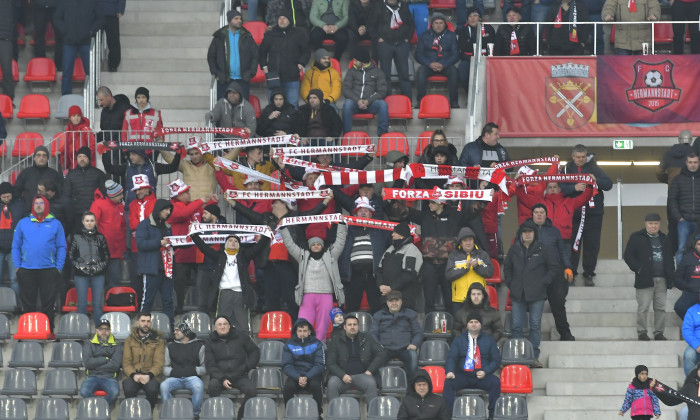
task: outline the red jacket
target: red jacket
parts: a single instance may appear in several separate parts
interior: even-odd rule
[[[531,209],[536,204],[541,203],[545,205],[547,209],[547,216],[552,222],[553,226],[559,229],[563,240],[567,240],[571,238],[572,234],[572,221],[573,213],[589,201],[593,193],[593,188],[588,188],[580,195],[576,197],[565,197],[563,193],[553,194],[537,194],[530,188],[528,188],[527,194],[522,186],[517,188],[518,203],[522,202],[526,207]]]
[[[308,225],[306,229],[306,240],[314,237],[318,237],[325,241],[327,238],[328,231],[330,227],[328,224],[322,223],[314,223]],[[319,204],[319,203],[325,199],[320,198],[316,199],[303,199],[297,200],[298,209],[300,212],[309,211]],[[320,214],[329,214],[336,213],[336,207],[335,200],[331,200],[326,208]]]
[[[91,206],[90,211],[94,213],[96,217],[98,231],[105,236],[110,253],[111,259],[123,259],[124,253],[126,249],[126,218],[124,212],[124,204],[121,202],[116,204],[108,198],[103,198],[100,193],[95,193],[96,198]]]
[[[163,125],[161,114],[159,110],[151,108],[150,104],[141,112],[133,106],[125,112],[122,128],[122,141],[146,141],[150,142],[154,141],[154,132],[162,129]]]
[[[75,160],[78,149],[85,146],[89,147],[91,151],[91,165],[95,166],[95,160],[96,140],[88,119],[83,116],[79,125],[74,125],[69,121],[65,129],[65,146],[60,150],[64,155],[64,169],[71,170],[75,168],[76,164]]]
[[[173,236],[179,236],[188,234],[190,224],[194,222],[197,223],[201,222],[201,217],[205,203],[200,199],[195,200],[188,203],[183,202],[175,199],[171,199],[171,203],[173,207],[171,214],[167,221],[171,226]],[[196,263],[196,246],[187,246],[185,247],[176,247],[174,257],[177,263]]]
[[[491,202],[489,202],[482,212],[482,220],[484,227],[485,234],[496,234],[498,231],[498,214],[503,214],[508,207],[507,203],[515,192],[515,183],[507,178],[507,185],[508,195],[499,189],[496,190]],[[520,210],[518,212],[520,215]]]
[[[136,229],[139,223],[150,216],[152,212],[157,199],[155,193],[151,193],[142,200],[134,199],[129,205],[129,226],[131,233],[131,246],[132,252],[136,252],[137,248],[135,238]]]
[[[521,225],[524,221],[532,217],[531,208],[522,203],[521,200],[517,200],[518,220],[518,225]],[[527,190],[528,194],[532,194],[541,196],[545,192],[546,188],[546,183],[538,183],[540,182],[527,185]],[[550,167],[545,174],[548,175],[554,175],[558,173],[559,165],[554,162]]]
[[[237,204],[238,203],[250,209],[256,210],[254,211],[258,213],[272,212],[272,200],[237,200]],[[229,189],[233,190],[237,190],[237,189],[231,180],[229,176],[222,171],[215,171],[215,175],[218,183],[221,188],[224,192]]]

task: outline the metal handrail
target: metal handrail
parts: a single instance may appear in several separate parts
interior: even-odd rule
[[[101,85],[101,72],[102,62],[105,57],[106,52],[105,31],[100,29],[91,40],[89,56],[89,74],[86,80],[83,90],[83,96],[84,100],[83,111],[87,119],[88,118],[93,129],[97,128],[97,122],[95,121],[96,95],[97,88]]]

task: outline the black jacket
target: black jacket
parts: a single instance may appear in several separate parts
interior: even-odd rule
[[[554,25],[544,25],[544,35],[549,47],[558,52],[563,51],[575,51],[581,48],[581,44],[587,43],[589,35],[592,29],[591,25],[585,25],[577,24],[576,27],[578,42],[573,42],[569,40],[571,23],[574,19],[572,11],[575,4],[576,9],[576,22],[586,22],[590,21],[589,13],[584,1],[580,0],[579,1],[573,0],[569,5],[569,11],[561,10],[561,18],[562,22],[559,28]],[[554,1],[549,7],[545,21],[554,23],[561,6],[561,1]]]
[[[370,1],[367,7],[362,6],[360,0],[350,0],[349,15],[349,19],[347,27],[351,32],[356,33],[360,26],[365,26],[367,35],[374,39],[375,39],[374,35],[377,29],[373,27],[375,17],[379,6],[380,8],[380,2],[373,0]]]
[[[257,121],[257,133],[262,136],[274,136],[276,131],[283,131],[288,134],[298,134],[302,129],[301,119],[297,111],[293,105],[285,101],[282,107],[278,108],[271,103],[262,110],[261,115]],[[272,119],[268,118],[273,111],[280,111],[280,115],[276,118]]]
[[[340,137],[343,132],[343,126],[341,118],[331,106],[323,102],[320,109],[321,117],[324,126],[327,128],[329,137]],[[301,128],[299,133],[300,137],[307,137],[308,128],[308,123],[311,117],[312,110],[310,104],[304,104],[299,109],[299,113],[301,121]]]
[[[72,203],[74,213],[80,215],[90,209],[91,205],[94,200],[94,194],[96,189],[103,188],[106,178],[105,173],[93,166],[88,166],[84,169],[79,166],[67,173],[64,183],[64,195],[70,199]]]
[[[374,34],[373,38],[377,40],[380,38],[386,43],[392,45],[397,45],[409,42],[413,35],[415,28],[414,20],[406,2],[398,2],[399,7],[398,11],[403,23],[396,29],[391,29],[391,22],[393,14],[383,2],[374,9],[375,18],[371,25],[373,28],[370,33]]]
[[[5,217],[11,217],[12,221],[11,225],[9,229],[0,229],[0,252],[5,253],[11,253],[12,249],[12,243],[15,229],[19,220],[26,215],[24,204],[22,201],[13,197],[12,201],[7,206],[7,210],[10,214]],[[4,211],[4,206],[0,204],[0,211]]]
[[[49,201],[51,212],[61,223],[66,233],[72,232],[74,221],[75,223],[75,215],[72,203],[69,197],[66,196],[61,193],[57,193],[53,198],[49,199]]]
[[[398,413],[398,420],[448,420],[451,418],[450,414],[451,410],[448,406],[447,401],[441,396],[433,393],[432,381],[428,373],[423,369],[418,369],[407,390],[407,394],[400,405]],[[415,384],[417,379],[428,383],[428,393],[422,398],[415,390]]]
[[[495,35],[494,56],[510,56],[510,50],[511,34],[515,29],[518,45],[520,51],[519,56],[530,56],[536,54],[536,37],[531,26],[529,25],[517,25],[514,27],[509,24],[505,23],[500,25]]]
[[[243,294],[244,302],[247,308],[254,308],[257,298],[249,277],[248,270],[249,262],[259,253],[266,249],[269,245],[270,239],[264,236],[253,246],[241,246],[237,255],[237,266]],[[221,279],[227,264],[227,255],[225,251],[225,247],[222,245],[219,250],[215,250],[204,242],[198,233],[190,236],[195,244],[206,257],[217,260],[213,278]]]
[[[700,256],[698,256],[694,249],[686,251],[683,256],[680,263],[677,268],[676,272],[674,285],[680,290],[691,293],[696,296],[697,296],[700,291]]]
[[[458,44],[459,54],[461,60],[469,60],[473,54],[473,44],[477,42],[477,38],[480,34],[477,27],[470,27],[468,23],[463,26],[456,29],[455,32]],[[487,48],[487,44],[495,41],[495,31],[492,25],[483,24],[484,30],[484,36],[482,36],[482,50]]]
[[[586,215],[602,215],[604,212],[604,191],[608,191],[612,189],[613,183],[606,173],[598,166],[593,155],[589,153],[587,162],[582,167],[578,168],[572,160],[568,162],[564,169],[563,173],[568,174],[593,174],[596,178],[596,182],[598,186],[598,193],[594,197],[594,208],[586,207]],[[565,196],[574,197],[583,193],[575,191],[575,183],[562,183],[561,188]]]
[[[216,31],[210,44],[207,55],[207,60],[211,74],[217,77],[218,81],[226,84],[230,79],[230,57],[229,30],[228,26],[224,26]],[[240,69],[242,81],[248,82],[254,77],[257,71],[258,57],[258,48],[250,32],[241,26],[239,37],[238,47],[241,67]]]
[[[695,172],[691,172],[685,167],[681,169],[680,174],[674,178],[669,188],[668,197],[668,209],[670,216],[673,220],[678,221],[682,218],[689,221],[696,221],[700,219],[700,171]]]
[[[48,166],[40,167],[34,165],[24,169],[19,174],[14,184],[14,193],[16,197],[20,197],[24,200],[26,215],[31,211],[31,203],[36,194],[39,181],[47,179],[53,181],[61,191],[63,183],[63,177],[54,169]]]
[[[377,376],[380,367],[384,366],[388,358],[385,349],[368,333],[359,332],[354,340],[359,340],[360,350],[360,359],[365,365],[367,370]],[[342,378],[346,374],[345,370],[349,358],[348,343],[349,339],[346,333],[336,335],[331,341],[327,353],[326,364],[329,374]]]
[[[269,71],[278,73],[281,82],[291,82],[299,80],[299,70],[298,65],[306,66],[310,58],[310,51],[308,45],[308,41],[304,30],[290,26],[284,30],[276,26],[271,30],[266,32],[260,47],[258,60],[261,68],[268,67]]]
[[[624,254],[624,259],[630,269],[635,272],[635,288],[649,288],[654,286],[653,277],[652,255],[651,240],[645,229],[632,233],[629,239]],[[674,251],[668,236],[659,231],[659,238],[662,248],[662,254],[664,269],[664,276],[667,281],[667,288],[672,288],[674,276]]]
[[[417,247],[412,243],[412,236],[403,240],[400,244],[399,249],[395,249],[393,245],[388,248],[382,257],[380,265],[375,271],[375,275],[378,286],[387,285],[393,290],[401,291],[403,298],[403,304],[405,308],[417,309],[417,299],[420,294],[419,274],[423,263],[421,254]]]
[[[93,0],[61,0],[58,4],[54,17],[53,22],[55,28],[63,37],[63,41],[65,45],[83,45],[90,44],[90,39],[103,27],[103,16],[99,9],[99,5],[97,1]]]
[[[106,107],[101,109],[100,122],[100,126],[101,132],[97,133],[97,141],[100,142],[106,139],[108,140],[112,140],[111,133],[104,133],[103,131],[121,131],[123,124],[125,112],[131,108],[128,97],[122,94],[118,94],[113,96],[115,100],[115,104],[110,108]],[[119,135],[118,133],[114,133],[114,140],[117,140]]]
[[[467,299],[463,302],[462,306],[455,315],[454,320],[454,332],[457,336],[467,331],[467,318],[473,312],[482,316],[482,331],[487,333],[494,338],[498,342],[503,336],[503,324],[498,310],[490,306],[491,304],[487,291],[482,284],[478,282],[474,282],[469,287],[467,294]],[[484,297],[480,305],[474,305],[469,297],[473,289],[478,289],[482,291]]]
[[[238,332],[232,325],[229,332],[226,336],[221,336],[215,331],[212,332],[206,346],[206,353],[205,358],[206,370],[211,379],[215,379],[220,383],[227,379],[233,381],[238,378],[247,377],[248,371],[257,367],[260,357],[260,352],[257,346],[247,334]]]
[[[73,235],[69,250],[69,257],[71,264],[78,274],[84,276],[94,276],[104,273],[110,261],[110,255],[105,236],[98,232],[96,228],[89,231],[84,228],[80,234]]]
[[[13,6],[11,1],[4,0],[0,2],[0,40],[13,40],[14,35]],[[0,134],[0,138],[3,138]]]
[[[557,258],[562,270],[569,268],[573,269],[570,258],[570,252],[568,243],[565,243],[558,228],[554,227],[550,219],[548,217],[544,224],[538,227],[538,239],[542,244],[546,252],[553,255]]]

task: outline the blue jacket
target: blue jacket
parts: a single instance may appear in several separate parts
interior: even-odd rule
[[[38,269],[57,268],[60,272],[64,265],[66,254],[66,246],[65,235],[62,225],[50,212],[43,221],[39,222],[34,215],[30,215],[20,220],[16,227],[12,247],[12,255],[15,268]]]
[[[448,67],[453,65],[459,61],[459,53],[457,43],[457,39],[455,33],[446,28],[441,40],[442,50],[442,57],[438,58],[438,51],[432,49],[435,33],[431,28],[421,34],[418,41],[415,53],[416,60],[423,66],[428,66],[433,62],[437,62],[443,65],[443,67]]]
[[[118,14],[118,13],[123,15],[125,11],[125,6],[126,0],[101,0],[101,13],[106,16],[114,16]]]
[[[168,200],[158,199],[155,204],[152,214],[147,218],[140,222],[136,229],[135,238],[138,250],[137,257],[137,274],[158,275],[163,266],[161,251],[161,240],[166,236],[170,236],[172,231],[167,223],[158,219],[160,212],[169,207],[172,211],[172,205]]]
[[[480,166],[482,159],[483,152],[482,149],[484,144],[482,138],[480,137],[472,142],[466,144],[463,149],[460,156],[459,163],[462,166]],[[509,161],[510,159],[506,149],[499,142],[496,146],[496,151],[499,162]]]
[[[688,309],[683,320],[682,329],[682,334],[684,339],[692,349],[697,349],[700,345],[700,304],[696,304]]]
[[[282,367],[285,374],[296,381],[302,376],[306,376],[309,379],[323,375],[325,364],[325,356],[323,344],[316,337],[314,327],[303,318],[299,318],[295,323],[292,329],[292,338],[288,340],[283,350],[282,361]],[[311,332],[308,338],[303,340],[298,338],[296,331],[301,322],[309,323]]]
[[[422,328],[418,322],[417,314],[413,309],[403,308],[396,313],[392,314],[387,308],[382,309],[374,314],[370,333],[385,349],[393,351],[405,349],[410,343],[419,348],[423,340],[423,333]]]
[[[446,373],[452,372],[456,374],[460,372],[465,375],[475,377],[477,370],[469,372],[464,371],[463,368],[468,352],[469,342],[468,338],[469,332],[468,331],[455,338],[450,347],[446,362]],[[495,340],[487,333],[481,332],[477,338],[477,344],[479,348],[482,360],[481,362],[482,370],[487,374],[493,374],[500,366],[500,354]]]
[[[350,257],[354,241],[357,234],[362,233],[363,227],[359,226],[349,226],[347,237],[344,248],[338,263],[342,282],[350,282],[352,275],[352,265],[350,261]],[[374,270],[376,272],[384,253],[391,242],[391,232],[380,229],[371,228],[367,228],[373,245],[372,249]]]

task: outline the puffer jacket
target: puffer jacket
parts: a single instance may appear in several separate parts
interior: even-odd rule
[[[98,231],[103,233],[109,247],[110,257],[116,259],[122,259],[126,250],[126,222],[124,204],[121,202],[115,203],[109,198],[99,198],[94,201],[90,209],[95,214],[97,221],[97,227]]]
[[[135,238],[138,249],[137,258],[137,273],[142,274],[157,275],[164,270],[161,252],[161,241],[164,237],[173,235],[169,224],[159,218],[160,212],[166,208],[172,209],[172,205],[169,201],[162,199],[158,199],[155,204],[152,212],[150,216],[139,223],[135,233]]]
[[[455,234],[458,228],[462,228],[464,215],[462,212],[444,205],[442,213],[438,214],[431,211],[425,212],[424,216],[421,223],[421,245],[424,262],[431,262],[437,264],[445,263],[451,253],[457,248],[457,237]]]
[[[463,370],[464,363],[469,350],[469,332],[466,332],[455,338],[450,347],[446,362],[445,373],[451,372],[456,374],[460,373],[472,378],[476,378],[476,374],[479,370],[483,371],[488,375],[493,374],[500,366],[500,353],[494,338],[487,334],[482,329],[477,338],[477,345],[479,348],[481,356],[481,369],[476,369],[468,372]]]
[[[96,333],[91,340],[84,344],[82,357],[83,365],[86,369],[85,375],[89,377],[112,378],[116,378],[122,365],[123,353],[123,344],[117,341],[111,333],[106,344],[101,344]]]
[[[257,367],[260,357],[260,352],[257,346],[246,333],[238,333],[232,325],[229,333],[222,336],[215,331],[212,332],[206,346],[206,353],[205,357],[206,369],[211,378],[221,383],[225,380],[233,381],[237,378],[243,377],[247,377],[248,371]]]
[[[433,393],[432,380],[428,372],[423,369],[418,369],[411,381],[406,394],[399,408],[397,420],[450,420],[450,408],[449,408],[446,400],[441,396]],[[419,379],[423,382],[428,382],[428,393],[422,398],[415,390],[415,384]]]
[[[387,94],[387,88],[386,79],[383,73],[371,62],[368,66],[358,69],[353,66],[348,70],[342,83],[343,88],[342,91],[345,98],[354,102],[363,99],[368,101],[370,106],[376,100],[384,99]]]
[[[10,218],[11,222],[8,226],[0,225],[0,252],[7,253],[11,252],[14,233],[18,223],[23,217],[25,213],[24,210],[24,204],[21,200],[12,198],[14,199],[7,205],[7,211],[5,218]],[[4,212],[4,206],[0,205],[0,212]]]
[[[292,328],[292,336],[286,343],[283,349],[282,360],[282,368],[284,373],[289,377],[296,381],[303,375],[309,379],[322,376],[324,372],[325,364],[325,356],[324,345],[316,336],[315,329],[309,323],[310,335],[305,339],[300,339],[297,335],[297,329],[301,322],[309,322],[303,318],[299,318],[294,324]]]
[[[700,171],[690,172],[685,166],[670,185],[668,195],[668,208],[670,216],[673,220],[678,221],[682,218],[689,221],[695,221],[700,220]]]
[[[213,37],[208,50],[207,57],[210,73],[215,76],[221,82],[225,82],[230,80],[230,48],[229,27],[227,25],[214,32]],[[239,29],[239,36],[238,45],[241,79],[247,83],[254,77],[257,71],[258,53],[258,48],[254,40],[252,35],[244,26]]]
[[[593,194],[593,188],[588,188],[580,195],[573,197],[566,197],[563,193],[549,194],[545,194],[544,188],[537,188],[518,186],[516,190],[519,205],[523,205],[528,211],[528,215],[525,219],[530,218],[532,206],[539,203],[546,205],[548,219],[551,220],[553,226],[559,230],[562,238],[568,241],[572,235],[573,225],[572,227],[573,214],[589,201]]]
[[[557,259],[561,269],[571,268],[573,272],[573,268],[571,265],[569,244],[564,241],[558,229],[554,227],[550,219],[546,218],[544,225],[538,226],[538,238],[546,252],[554,255]]]
[[[464,302],[468,297],[467,293],[473,283],[479,283],[485,286],[485,279],[493,276],[494,272],[494,267],[487,252],[479,249],[476,243],[476,236],[471,228],[466,227],[459,230],[458,244],[457,249],[450,254],[447,261],[445,269],[445,280],[452,282],[452,302]],[[461,240],[470,236],[475,240],[474,249],[468,253],[461,247]],[[472,268],[468,268],[468,263],[475,258],[478,264]]]
[[[50,206],[44,197],[46,216],[40,220],[33,213],[19,221],[16,227],[12,244],[12,255],[15,268],[38,269],[54,268],[61,271],[64,265],[66,256],[66,249],[65,232],[60,222],[50,212]]]
[[[503,324],[498,310],[491,307],[489,296],[483,285],[479,283],[472,283],[467,293],[468,298],[473,290],[477,289],[482,291],[484,297],[480,305],[474,305],[470,298],[466,299],[461,307],[455,315],[454,322],[454,330],[456,334],[461,334],[467,331],[467,318],[471,312],[478,313],[482,318],[482,331],[487,333],[492,336],[498,342],[503,336]]]
[[[459,162],[461,166],[480,166],[482,159],[484,147],[489,147],[484,143],[483,139],[480,137],[474,141],[466,144],[463,149],[460,156]],[[495,155],[499,162],[509,161],[510,159],[507,150],[499,142],[495,147]]]
[[[628,2],[623,0],[606,0],[601,13],[603,19],[608,15],[613,17],[616,21],[625,22],[647,22],[652,15],[657,22],[661,18],[661,10],[658,0],[635,0],[637,12],[631,12],[628,7]],[[642,24],[638,25],[615,25],[615,48],[637,51],[642,51],[642,43],[647,42],[651,42],[651,25],[647,24]]]
[[[136,374],[148,374],[151,378],[159,376],[163,373],[165,348],[165,341],[160,337],[160,333],[156,330],[150,330],[147,339],[143,340],[139,337],[138,327],[134,327],[130,336],[125,340],[124,347],[124,354],[122,366],[125,375],[132,378]]]
[[[374,314],[370,333],[374,339],[378,342],[386,349],[393,351],[403,350],[411,343],[419,349],[424,338],[422,328],[418,322],[418,315],[414,310],[403,307],[396,313],[391,313],[387,307],[385,307]]]
[[[577,167],[573,160],[569,161],[562,171],[566,174],[593,174],[596,179],[596,183],[598,187],[598,193],[593,197],[594,203],[594,207],[587,206],[586,211],[586,215],[602,215],[604,212],[604,191],[610,191],[613,185],[612,181],[604,171],[598,165],[593,154],[589,153],[587,162],[582,167]],[[562,183],[560,185],[563,193],[569,197],[576,197],[584,194],[580,192],[575,191],[575,183]]]
[[[263,40],[260,46],[258,60],[261,68],[268,67],[269,71],[278,72],[281,83],[299,81],[299,70],[298,65],[304,66],[308,63],[310,56],[310,51],[306,34],[303,29],[293,27],[291,25],[283,30],[277,26],[265,33]]]
[[[459,54],[456,35],[446,27],[442,34],[436,34],[431,28],[422,33],[418,39],[415,52],[415,60],[423,66],[428,66],[434,62],[442,64],[445,68],[456,64],[459,59]],[[441,36],[440,44],[442,45],[442,53],[440,58],[437,50],[433,48],[434,38]]]
[[[284,106],[277,108],[271,103],[263,109],[257,124],[257,131],[260,136],[274,136],[277,131],[282,131],[288,134],[298,134],[301,130],[301,120],[297,111],[292,104],[288,103],[285,98]],[[273,119],[269,118],[271,113],[275,111],[279,111],[280,115]]]
[[[693,150],[689,144],[685,143],[680,143],[673,146],[665,152],[656,170],[656,176],[658,181],[670,185],[675,177],[680,173],[681,169],[686,167],[685,163],[686,157]],[[697,147],[700,148],[700,143]]]
[[[26,215],[31,211],[32,201],[36,194],[39,181],[48,179],[54,182],[62,192],[64,178],[54,169],[47,166],[38,166],[35,164],[22,170],[19,174],[13,186],[14,190],[14,196],[22,198],[25,204]]]
[[[660,415],[660,407],[658,398],[651,389],[638,389],[631,383],[628,387],[624,401],[620,411],[624,413],[631,408],[630,414],[633,418],[639,416],[647,416]]]
[[[220,127],[231,128],[231,127],[242,128],[249,128],[251,133],[256,133],[257,126],[257,122],[254,109],[247,99],[243,97],[241,93],[242,89],[238,83],[234,81],[229,84],[227,91],[236,91],[241,97],[240,103],[236,104],[232,104],[226,97],[219,99],[211,113],[214,122]]]
[[[73,212],[77,215],[81,215],[88,210],[95,199],[95,191],[104,185],[106,178],[106,174],[101,170],[91,165],[84,168],[79,166],[74,169],[69,171],[64,181],[64,195],[72,201]]]
[[[77,272],[84,276],[93,276],[101,274],[105,271],[110,259],[110,252],[105,237],[95,229],[88,230],[83,227],[81,234],[74,235],[70,245],[69,256],[72,265]]]
[[[318,68],[318,63],[314,63],[310,70],[306,71],[302,80],[300,90],[300,96],[306,103],[310,89],[318,89],[322,91],[324,99],[334,103],[341,97],[342,89],[341,75],[330,65],[324,69]]]
[[[682,258],[680,263],[676,269],[675,276],[674,286],[680,290],[696,296],[700,293],[700,257],[694,249],[685,253]]]
[[[299,114],[301,121],[301,130],[298,134],[302,137],[307,137],[308,126],[311,116],[314,112],[320,112],[324,128],[326,128],[328,136],[333,137],[338,137],[342,135],[343,129],[342,120],[336,111],[328,104],[324,103],[321,104],[320,110],[316,111],[313,110],[310,105],[305,104],[299,107]]]

